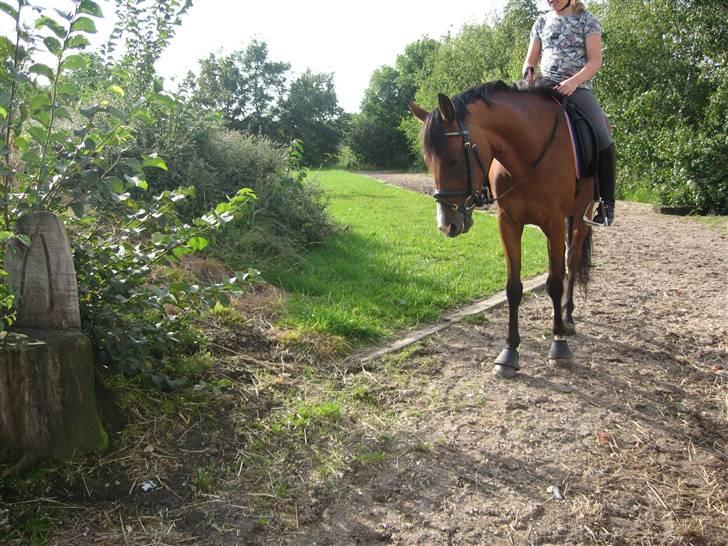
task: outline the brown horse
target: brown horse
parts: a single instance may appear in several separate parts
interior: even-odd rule
[[[557,364],[568,364],[572,356],[564,336],[575,332],[573,317],[573,291],[576,280],[586,287],[590,257],[591,231],[582,218],[590,207],[593,191],[593,179],[577,183],[575,161],[570,148],[570,138],[562,107],[555,92],[547,89],[522,90],[499,82],[490,82],[473,88],[451,99],[442,94],[438,95],[439,107],[428,113],[414,103],[409,104],[411,112],[423,122],[423,143],[425,160],[435,179],[439,229],[450,238],[465,233],[472,225],[472,210],[476,206],[495,201],[497,206],[499,230],[506,257],[508,274],[506,291],[509,307],[509,321],[506,347],[495,360],[495,373],[503,377],[513,377],[519,368],[519,347],[518,308],[522,297],[521,268],[521,240],[524,224],[536,224],[544,232],[548,243],[549,265],[547,289],[553,305],[553,340],[548,359]],[[565,251],[568,230],[568,275],[565,275]]]

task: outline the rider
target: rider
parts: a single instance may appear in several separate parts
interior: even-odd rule
[[[601,38],[601,28],[594,16],[587,12],[581,0],[546,0],[551,10],[536,19],[530,34],[530,43],[524,65],[524,77],[531,85],[535,79],[535,66],[540,59],[541,72],[547,84],[552,84],[563,95],[568,97],[590,121],[595,130],[599,153],[598,172],[600,194],[604,206],[598,206],[594,222],[604,225],[611,225],[614,220],[615,192],[615,169],[616,157],[615,148],[606,119],[592,90],[592,79],[602,65]]]

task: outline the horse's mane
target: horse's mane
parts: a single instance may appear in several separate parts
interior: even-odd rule
[[[468,114],[467,106],[478,100],[484,101],[488,106],[492,106],[492,95],[497,92],[509,92],[550,97],[561,99],[561,95],[550,86],[536,84],[533,88],[519,83],[509,85],[501,80],[497,80],[475,86],[451,98],[455,108],[456,119],[462,123]],[[429,155],[441,153],[445,144],[445,138],[441,123],[441,117],[438,113],[439,111],[436,107],[428,116],[423,131],[423,142],[425,154]]]

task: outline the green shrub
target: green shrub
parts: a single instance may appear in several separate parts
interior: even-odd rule
[[[257,199],[250,203],[247,214],[231,223],[216,237],[213,252],[231,265],[248,267],[256,266],[269,259],[293,260],[310,244],[322,241],[334,228],[326,212],[326,203],[322,193],[315,183],[305,180],[305,172],[301,166],[302,154],[301,145],[297,142],[288,149],[265,138],[220,127],[215,119],[192,120],[192,105],[180,101],[180,109],[159,115],[162,122],[155,136],[156,147],[171,167],[165,172],[155,173],[156,179],[150,179],[150,187],[158,189],[188,184],[196,187],[196,197],[193,205],[185,213],[195,215],[209,207],[209,203],[219,202],[234,194],[241,188],[251,188]]]
[[[336,157],[336,167],[340,169],[358,169],[361,165],[361,161],[357,154],[352,150],[350,146],[344,146],[339,152]]]

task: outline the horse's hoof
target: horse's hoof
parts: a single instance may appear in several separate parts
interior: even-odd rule
[[[571,365],[572,361],[572,356],[566,340],[562,339],[555,339],[553,342],[548,354],[548,361],[550,365],[560,367],[567,367]]]
[[[501,364],[496,364],[493,369],[493,373],[497,376],[504,379],[509,379],[513,378],[517,374],[517,370],[509,366],[499,365]]]
[[[570,336],[572,336],[576,334],[576,329],[575,324],[574,322],[570,322],[564,321],[565,335]]]
[[[495,362],[494,372],[498,377],[509,379],[514,377],[519,368],[519,355],[516,349],[507,347],[501,351]]]

